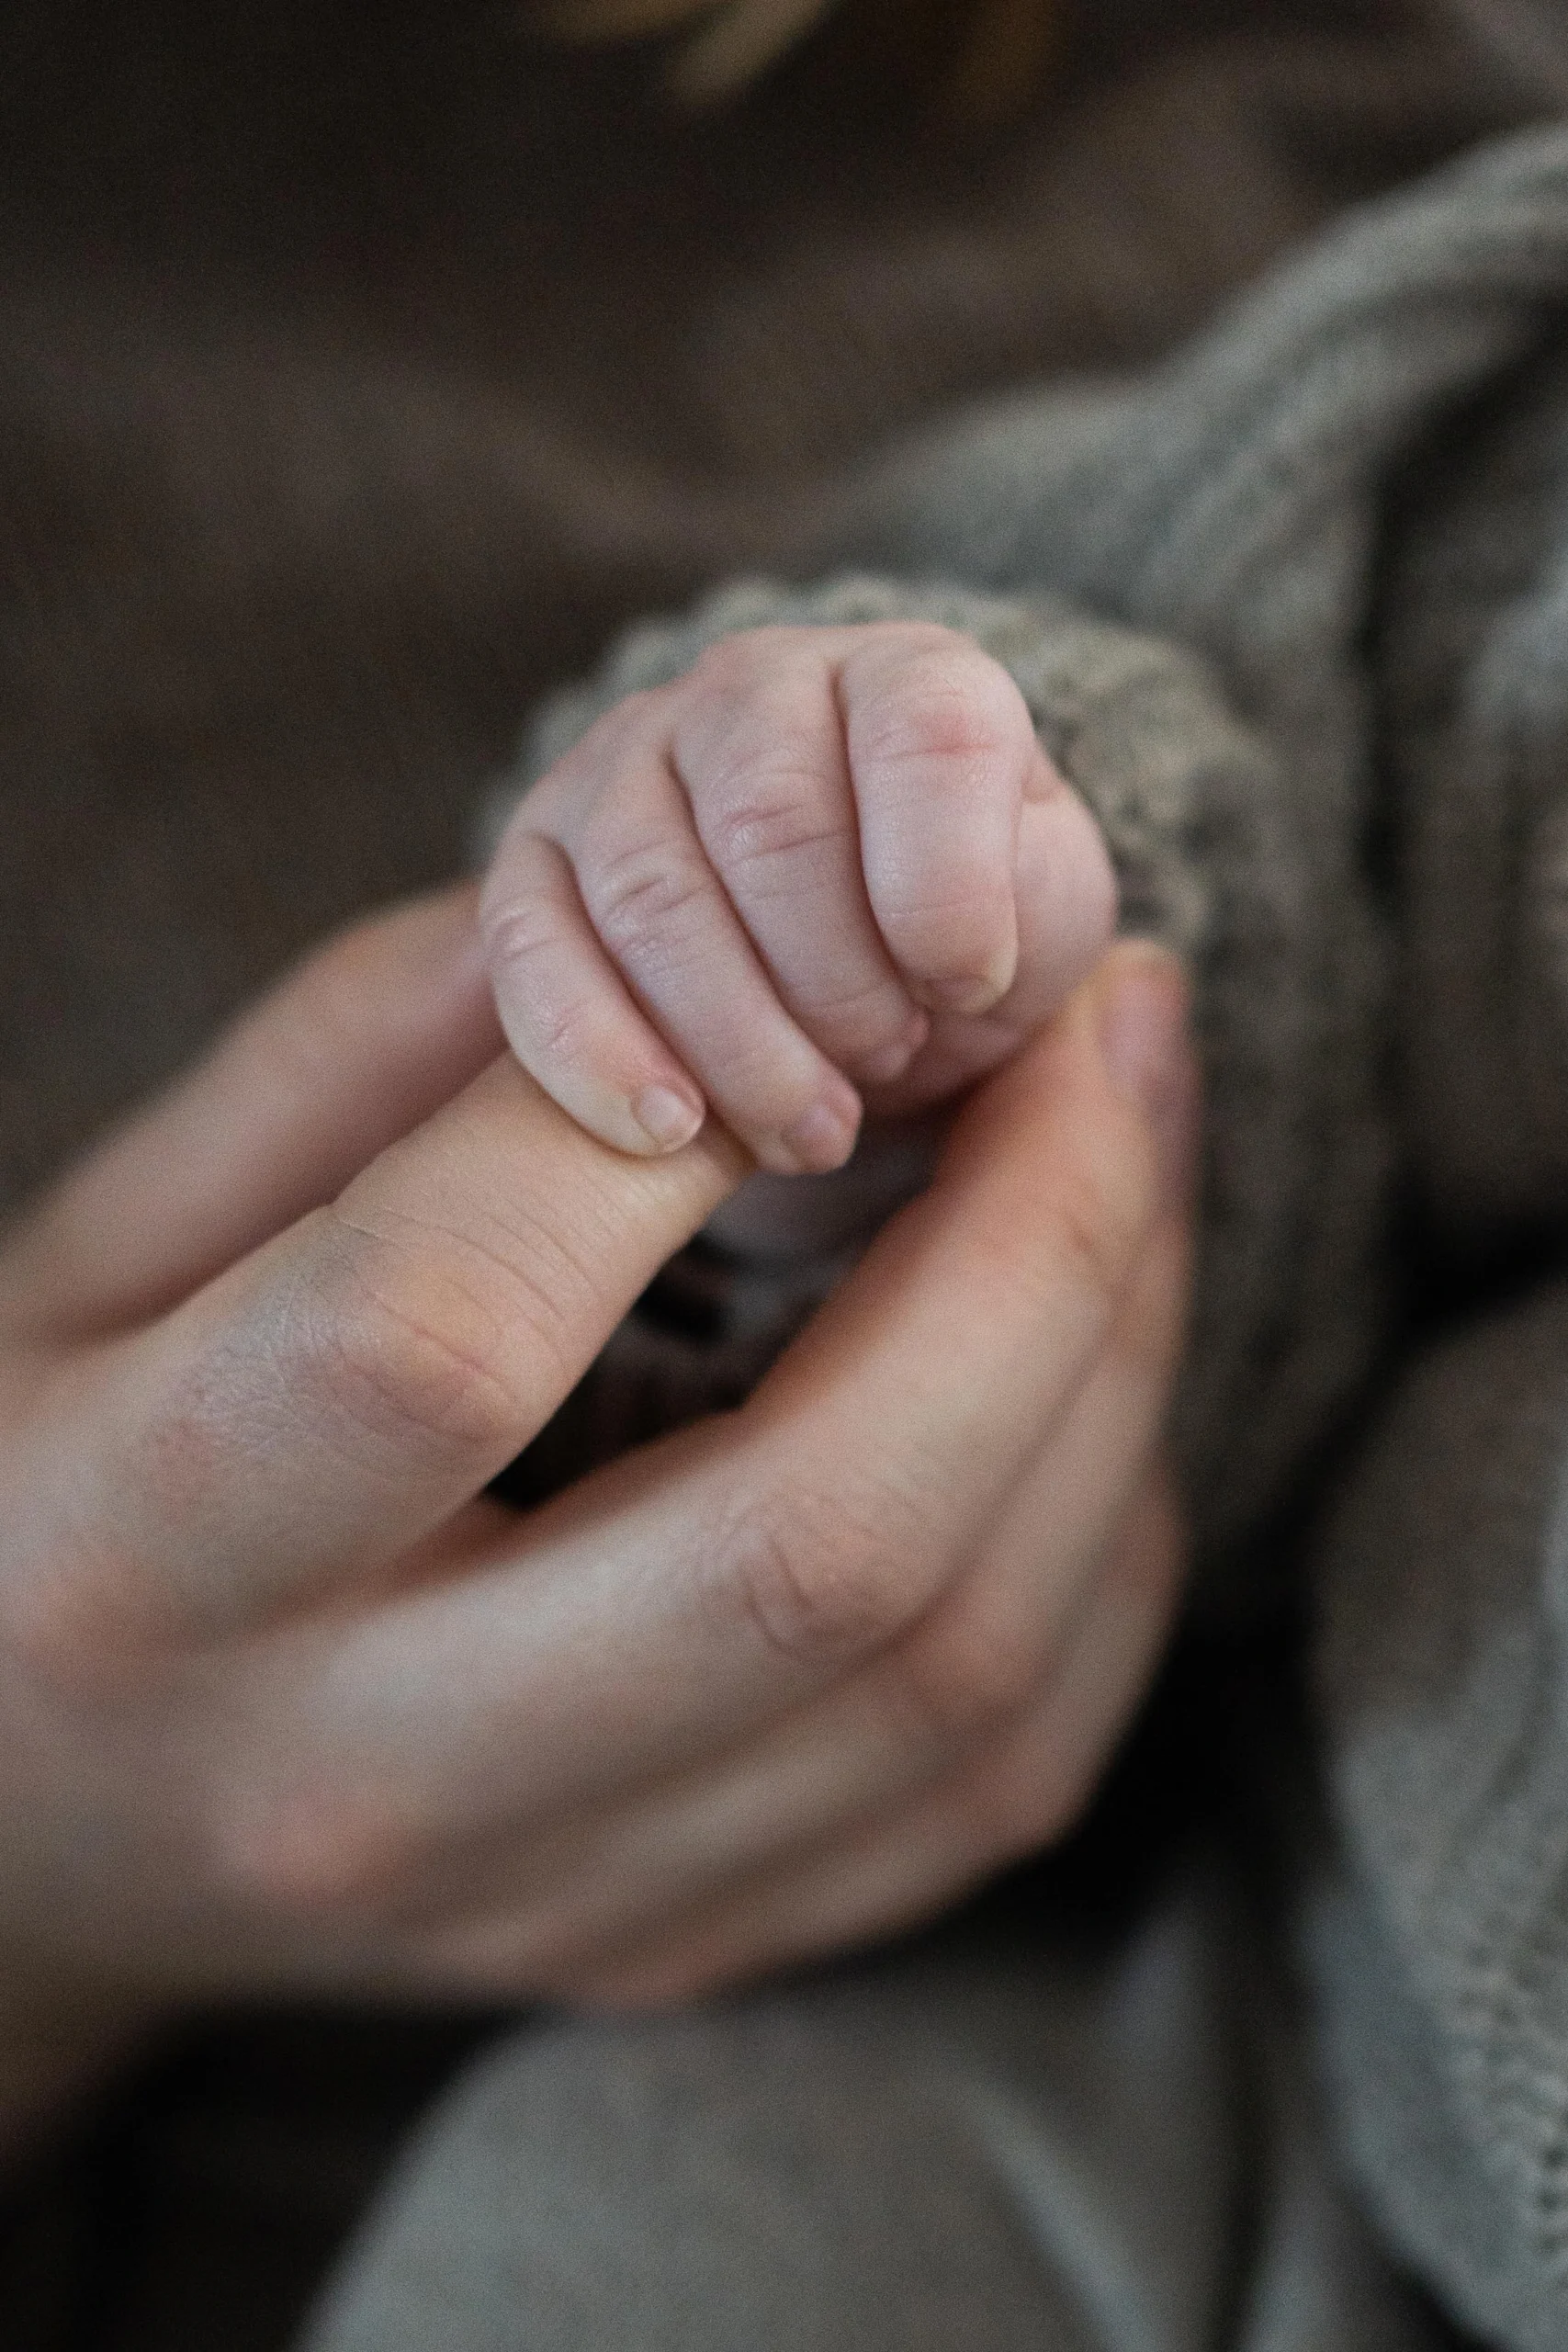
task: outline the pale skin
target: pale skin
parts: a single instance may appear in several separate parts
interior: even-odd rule
[[[1099,827],[1040,749],[1023,698],[1005,671],[961,634],[930,625],[758,628],[720,640],[681,679],[618,704],[525,798],[503,836],[485,884],[481,914],[498,1008],[513,1051],[548,1093],[604,1142],[644,1155],[685,1144],[711,1110],[769,1170],[824,1172],[852,1152],[863,1114],[908,1114],[948,1102],[1005,1059],[1055,1012],[1111,937],[1115,886]]]
[[[1182,1320],[1191,1099],[1180,973],[1153,949],[1119,947],[959,1113],[931,1192],[901,1215],[742,1410],[622,1461],[522,1521],[482,1498],[483,1485],[547,1419],[646,1281],[755,1163],[717,1118],[678,1148],[636,1155],[589,1134],[502,1052],[470,891],[400,909],[321,951],[175,1091],[88,1160],[15,1232],[0,1261],[0,2144],[15,2147],[125,2035],[191,2001],[273,1993],[409,2001],[552,1995],[595,2002],[660,2003],[886,1932],[1059,1833],[1083,1804],[1147,1679],[1174,1611],[1181,1555],[1157,1445]]]

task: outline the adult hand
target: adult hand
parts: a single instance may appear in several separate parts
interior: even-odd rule
[[[555,1408],[641,1286],[748,1169],[739,1147],[715,1128],[667,1160],[626,1159],[579,1131],[497,1047],[467,892],[385,917],[323,953],[248,1020],[188,1082],[85,1165],[15,1238],[0,1267],[0,2109],[17,2129],[106,2031],[183,2000],[268,1993],[662,2000],[904,1922],[1065,1826],[1088,1792],[1145,1680],[1173,1609],[1180,1548],[1155,1456],[1181,1322],[1190,1086],[1178,972],[1150,949],[1116,949],[1047,1034],[964,1108],[936,1176],[740,1411],[626,1458],[520,1521],[479,1491]]]

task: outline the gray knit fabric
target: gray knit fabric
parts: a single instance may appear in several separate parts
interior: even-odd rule
[[[1345,1854],[1316,1893],[1309,1913],[1314,1964],[1323,1988],[1330,2079],[1357,2168],[1381,2217],[1463,2317],[1490,2338],[1531,2352],[1556,2352],[1568,2330],[1568,1290],[1558,1284],[1492,1323],[1442,1345],[1410,1373],[1335,1524],[1323,1562],[1327,1602],[1321,1679]]]
[[[1568,1175],[1568,797],[1564,791],[1564,746],[1568,744],[1568,362],[1560,329],[1541,356],[1442,435],[1400,485],[1393,517],[1379,670],[1386,699],[1388,823],[1401,848],[1404,967],[1398,1028],[1406,1122],[1429,1205],[1451,1247],[1473,1250],[1512,1220],[1562,1222]]]
[[[1157,378],[1116,395],[1018,400],[904,453],[860,483],[829,554],[880,571],[802,593],[748,587],[624,647],[589,697],[557,707],[534,745],[542,759],[607,695],[680,666],[709,634],[755,620],[924,615],[968,628],[1014,670],[1049,743],[1104,820],[1123,870],[1130,914],[1193,956],[1210,1090],[1201,1304],[1182,1413],[1189,1477],[1206,1548],[1235,1547],[1343,1416],[1380,1419],[1368,1374],[1397,1334],[1391,1208],[1414,1200],[1455,1275],[1502,1246],[1561,1247],[1568,1203],[1568,132],[1516,138],[1353,220]],[[1471,2325],[1521,2352],[1568,2341],[1568,1679],[1562,1620],[1568,1566],[1568,1301],[1551,1290],[1495,1328],[1441,1351],[1390,1408],[1316,1566],[1329,1630],[1322,1663],[1326,1766],[1345,1851],[1324,1865],[1308,1937],[1339,2131],[1382,2226]]]
[[[558,2027],[494,2050],[442,2101],[352,2250],[299,2352],[1449,2352],[1448,2333],[1388,2266],[1335,2178],[1287,2010],[1245,1914],[1211,1867],[1186,1871],[1135,1935],[1107,1958],[1049,1931],[1027,1944],[973,1932],[888,1965],[682,2018]]]

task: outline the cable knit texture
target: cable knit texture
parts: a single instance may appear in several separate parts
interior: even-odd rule
[[[1558,1283],[1511,1314],[1441,1347],[1410,1374],[1334,1528],[1324,1560],[1327,1607],[1321,1678],[1346,1854],[1310,1907],[1311,1950],[1323,1993],[1329,2075],[1358,2170],[1393,2234],[1487,2338],[1539,2352],[1561,2346],[1568,2312],[1568,1293]]]

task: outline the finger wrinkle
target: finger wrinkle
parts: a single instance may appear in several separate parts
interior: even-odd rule
[[[584,1269],[550,1237],[551,1279],[449,1227],[409,1216],[389,1219],[385,1228],[333,1211],[343,1231],[370,1245],[348,1278],[349,1296],[331,1317],[327,1390],[341,1394],[344,1382],[389,1406],[392,1427],[446,1440],[458,1431],[483,1447],[506,1441],[529,1415],[541,1389],[570,1385],[575,1379],[573,1301],[561,1292],[589,1289]],[[463,1279],[460,1269],[502,1275],[506,1294],[498,1304],[493,1283]],[[545,1382],[532,1364],[526,1380],[511,1375],[538,1350],[545,1355]],[[378,1260],[400,1261],[393,1280],[380,1279]],[[446,1246],[437,1261],[421,1245],[434,1238]]]
[[[770,1496],[746,1496],[720,1528],[705,1580],[711,1598],[729,1619],[738,1618],[755,1633],[764,1652],[793,1666],[818,1672],[865,1656],[904,1633],[928,1603],[927,1578],[912,1566],[931,1547],[931,1529],[918,1498],[902,1496],[890,1482],[865,1495],[848,1480],[831,1491],[814,1492],[801,1481],[788,1482]]]
[[[753,777],[748,796],[735,806],[699,813],[699,826],[707,847],[723,870],[737,868],[747,871],[778,862],[795,863],[820,852],[839,850],[852,839],[853,829],[843,814],[823,809],[820,778],[808,771],[784,770],[771,766],[764,780],[771,789],[766,798],[757,793]]]
[[[671,925],[683,925],[716,896],[716,884],[700,856],[684,852],[666,833],[615,845],[593,859],[584,848],[578,874],[584,903],[603,944],[624,965],[634,967],[671,952],[669,935]]]

